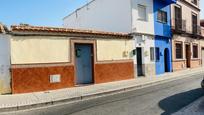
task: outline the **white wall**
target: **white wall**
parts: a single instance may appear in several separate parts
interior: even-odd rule
[[[155,47],[155,44],[154,37],[152,36],[140,35],[142,36],[137,36],[133,37],[135,38],[135,48],[140,47],[141,47],[143,51],[142,60],[143,60],[142,63],[145,64],[154,64],[155,62],[150,60],[150,47]],[[136,56],[134,56],[135,63],[136,65]]]
[[[131,1],[132,5],[132,31],[134,32],[148,34],[154,35],[154,21],[153,6],[153,0],[131,0],[132,2]],[[138,17],[138,5],[142,5],[146,7],[147,20],[145,21],[139,20]]]
[[[9,36],[2,34],[0,34],[0,94],[5,93],[10,93],[11,89],[10,88],[10,79],[11,81],[10,75],[10,71],[9,71],[11,63],[10,65],[10,47]]]
[[[103,31],[122,32],[131,32],[131,9],[131,5],[130,0],[95,0],[90,4],[82,8],[76,12],[75,12],[71,15],[64,18],[64,27],[71,28],[90,29],[94,29]]]

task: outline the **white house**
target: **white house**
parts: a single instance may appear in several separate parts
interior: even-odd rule
[[[135,41],[133,45],[135,46],[135,51],[132,53],[136,55],[134,56],[135,70],[137,74],[136,76],[149,76],[155,74],[155,69],[154,42],[154,23],[153,4],[153,0],[92,0],[92,1],[83,6],[64,18],[63,21],[64,22],[63,26],[67,28],[86,29],[92,29],[104,31],[119,32],[126,32],[131,33],[134,37]]]

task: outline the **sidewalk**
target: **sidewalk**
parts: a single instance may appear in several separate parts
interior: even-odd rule
[[[203,115],[204,113],[204,97],[202,97],[196,101],[188,106],[183,108],[183,109],[173,115]]]
[[[139,78],[130,80],[114,82],[109,83],[99,84],[87,86],[70,88],[58,90],[49,91],[45,92],[30,93],[26,94],[8,95],[0,95],[0,112],[11,111],[27,109],[32,108],[39,107],[56,104],[61,103],[77,101],[84,100],[82,99],[96,98],[100,96],[110,95],[111,94],[123,92],[129,90],[138,89],[150,86],[168,82],[176,80],[183,79],[195,74],[204,74],[204,68],[199,68],[195,69],[189,69],[177,72],[172,73],[168,73],[155,77]]]

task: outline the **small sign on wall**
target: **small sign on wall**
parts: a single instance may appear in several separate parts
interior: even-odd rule
[[[57,74],[55,75],[50,75],[50,83],[57,83],[61,82],[61,75]]]

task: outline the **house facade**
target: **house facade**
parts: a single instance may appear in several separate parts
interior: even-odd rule
[[[5,28],[1,23],[0,25],[0,94],[6,94],[11,92],[11,88],[10,83],[11,83],[10,79],[11,81],[10,70],[10,48],[9,39],[9,35],[6,34]]]
[[[176,0],[162,0],[164,1],[158,0],[154,0],[154,20],[155,40],[155,44],[156,66],[156,74],[161,74],[167,72],[172,72],[172,68],[171,57],[172,53],[171,48],[171,41],[172,37],[171,28],[171,17],[170,8],[171,4],[176,2]]]
[[[107,32],[88,30],[82,30],[59,28],[48,27],[26,26],[19,26],[12,26],[11,29],[10,47],[11,63],[11,90],[13,94],[20,93],[27,93],[32,92],[52,90],[71,87],[78,86],[86,84],[96,84],[130,79],[134,79],[134,63],[132,59],[133,43],[131,35],[120,33]]]
[[[199,42],[200,36],[200,15],[199,0],[178,0],[175,4],[171,5],[171,15],[172,19],[171,19],[173,35],[172,44],[172,55],[173,71],[176,71],[188,68],[193,68],[201,66],[201,60],[200,53],[201,55],[200,40]]]
[[[88,28],[93,29],[110,31],[117,32],[126,32],[131,33],[135,41],[133,45],[135,49],[134,54],[133,60],[134,58],[136,76],[150,76],[163,73],[172,71],[171,52],[171,36],[172,38],[171,29],[170,4],[175,3],[177,0],[162,0],[164,1],[158,0],[119,0],[121,1],[113,0],[93,0],[93,1],[78,9],[74,12],[64,18],[64,27],[81,28]]]
[[[126,32],[131,33],[134,39],[134,43],[132,44],[134,48],[133,56],[135,67],[135,76],[150,76],[155,75],[155,59],[154,52],[155,54],[154,25],[153,0],[119,0],[121,1],[115,0],[93,0],[93,1],[78,9],[74,12],[64,18],[64,27],[69,28],[69,27],[74,28],[79,28],[81,29],[86,28],[106,31],[119,32]]]
[[[204,66],[204,20],[202,20],[200,21],[201,29],[201,34],[200,41],[201,51],[201,55],[200,53],[201,57],[201,63],[203,68]]]

